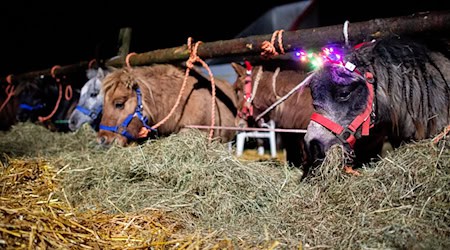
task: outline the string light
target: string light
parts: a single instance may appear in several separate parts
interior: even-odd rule
[[[317,53],[313,52],[309,52],[304,50],[299,50],[295,52],[295,55],[301,63],[305,64],[309,64],[313,69],[316,69],[322,67],[325,62],[330,62],[334,63],[343,64],[343,57],[342,53],[338,48],[329,46],[331,47],[324,47],[321,52]]]

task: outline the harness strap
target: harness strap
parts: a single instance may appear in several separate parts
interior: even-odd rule
[[[38,104],[33,106],[26,104],[23,103],[18,106],[22,109],[24,109],[30,111],[31,111],[43,108],[45,106],[42,104]]]
[[[142,123],[144,127],[153,131],[155,131],[157,130],[147,125],[148,119],[148,118],[143,115],[142,110],[143,112],[142,96],[141,92],[139,88],[138,88],[135,90],[137,95],[137,104],[136,109],[134,114],[137,116]]]
[[[77,105],[75,109],[88,116],[92,119],[95,120],[102,111],[102,106],[99,106],[95,111],[91,111],[88,109],[84,107]]]
[[[313,113],[311,116],[311,120],[312,120],[318,123],[329,130],[336,135],[336,137],[342,141],[344,143],[348,143],[351,147],[352,148],[356,141],[356,139],[355,135],[356,129],[354,130],[349,129],[351,128],[345,128],[331,120],[322,115],[318,113]]]
[[[244,103],[240,112],[238,112],[239,116],[244,119],[248,119],[248,117],[253,116],[253,107],[251,103],[253,98],[252,95],[253,90],[252,87],[252,66],[249,61],[245,61],[246,69],[246,74],[244,86]]]

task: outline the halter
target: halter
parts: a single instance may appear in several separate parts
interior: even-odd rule
[[[44,105],[42,104],[38,104],[33,106],[26,104],[22,103],[18,106],[22,109],[24,109],[30,111],[38,110],[44,108]]]
[[[334,134],[341,141],[345,144],[349,144],[351,151],[355,143],[358,138],[369,135],[369,130],[371,126],[371,116],[374,116],[373,109],[374,90],[373,87],[374,77],[372,73],[366,72],[364,75],[365,79],[365,83],[369,91],[369,95],[367,99],[366,106],[363,112],[356,116],[352,122],[346,127],[341,126],[328,118],[318,113],[314,112],[311,117],[311,119],[326,128]],[[358,74],[362,75],[356,68],[356,66],[349,62],[347,62],[344,67],[348,70],[357,72]],[[361,134],[357,134],[357,130],[361,127]]]
[[[79,111],[85,115],[89,116],[92,120],[95,120],[99,115],[102,111],[102,105],[99,106],[96,110],[92,111],[86,108],[79,105],[77,105],[75,109]]]
[[[157,131],[151,127],[147,125],[148,118],[143,115],[142,113],[143,109],[141,92],[139,88],[136,88],[137,105],[135,110],[134,113],[128,115],[125,119],[120,125],[116,126],[108,126],[100,124],[99,129],[110,131],[124,136],[128,139],[130,140],[134,140],[138,139],[134,137],[127,131],[127,128],[130,123],[134,117],[138,117],[139,119],[142,123],[144,127],[150,130],[155,131]]]
[[[246,67],[246,72],[244,88],[244,102],[241,111],[238,111],[238,116],[247,121],[248,117],[254,116],[253,115],[253,110],[252,99],[253,101],[252,92],[252,66],[249,61],[245,61]]]

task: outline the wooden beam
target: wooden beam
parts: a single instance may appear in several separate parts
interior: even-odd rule
[[[55,69],[55,75],[77,73],[82,69],[87,69],[89,65],[89,61],[83,61],[78,63],[59,67],[59,68]],[[47,69],[29,72],[18,75],[12,75],[11,78],[12,82],[19,82],[22,80],[27,79],[31,79],[37,77],[41,75],[50,76],[51,74],[51,68]],[[6,76],[0,79],[0,80],[2,84],[6,81]]]
[[[351,44],[375,38],[380,38],[390,34],[405,35],[411,35],[422,32],[424,36],[431,34],[445,35],[450,33],[450,13],[448,11],[436,12],[418,13],[406,16],[379,19],[375,19],[363,22],[349,23],[348,28],[348,39]],[[234,39],[203,43],[198,48],[197,55],[203,59],[226,57],[241,57],[258,55],[263,51],[261,46],[264,41],[270,41],[273,34],[260,35]],[[300,48],[312,49],[321,47],[328,43],[344,41],[343,29],[344,25],[337,25],[283,32],[282,37],[283,47],[286,52],[290,52]],[[161,49],[138,54],[130,57],[130,64],[134,66],[148,65],[156,63],[173,63],[182,61],[188,59],[190,54],[186,44],[175,48]],[[66,74],[77,71],[81,68],[86,69],[89,62],[85,61],[80,63],[64,66],[55,71],[55,74]],[[48,69],[12,76],[13,81],[34,77],[40,75],[50,75],[51,69]],[[122,67],[125,61],[125,56],[120,56],[109,60],[105,62],[106,66],[118,67]],[[0,81],[5,82],[7,77],[1,77]]]
[[[381,19],[375,19],[363,22],[349,23],[348,28],[348,38],[350,42],[358,42],[386,36],[390,34],[407,35],[429,32],[443,34],[450,31],[450,15],[449,11],[440,12],[420,13],[408,16],[397,17]],[[264,41],[270,41],[273,34],[266,34],[242,38],[204,43],[198,46],[197,54],[200,58],[205,59],[229,56],[244,56],[259,54],[263,51],[261,46]],[[298,30],[297,31],[283,32],[282,37],[283,47],[286,52],[290,52],[300,48],[305,48],[309,49],[322,47],[328,43],[340,41],[344,41],[343,28],[344,24],[330,26]],[[134,66],[148,65],[155,63],[169,63],[188,59],[190,54],[186,44],[179,47],[165,49],[161,49],[138,54],[130,57],[130,64]],[[124,62],[124,58],[117,58],[106,62],[106,66],[121,67]]]

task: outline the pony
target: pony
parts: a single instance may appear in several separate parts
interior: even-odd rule
[[[99,125],[102,113],[103,101],[103,93],[101,90],[103,78],[110,72],[101,68],[96,69],[92,68],[87,70],[86,73],[88,80],[81,89],[80,97],[78,103],[76,107],[71,114],[69,118],[69,128],[71,131],[75,131],[79,129],[82,125],[86,123],[90,125],[94,130],[98,131],[98,125]]]
[[[17,123],[16,115],[18,107],[18,100],[15,94],[15,85],[11,84],[4,85],[2,84],[0,91],[0,131],[6,131],[10,129],[14,125]]]
[[[346,56],[329,55],[322,69],[317,70],[307,83],[311,89],[314,111],[304,139],[310,156],[317,164],[321,162],[332,145],[340,145],[344,150],[344,168],[347,172],[356,173],[353,168],[378,158],[378,153],[386,139],[394,149],[405,143],[431,138],[450,123],[450,61],[448,55],[445,55],[445,48],[439,49],[438,43],[426,41],[422,39],[392,36],[376,41],[362,43],[349,50]]]
[[[138,142],[149,137],[146,132],[151,131],[153,135],[161,137],[187,130],[189,125],[211,125],[212,121],[218,126],[234,126],[234,120],[237,112],[236,105],[237,98],[230,83],[219,79],[215,79],[215,107],[214,114],[211,109],[212,103],[212,85],[210,80],[202,76],[198,72],[192,71],[187,76],[183,67],[170,64],[157,64],[149,66],[133,67],[125,67],[121,69],[114,69],[104,78],[102,89],[104,95],[103,112],[97,137],[97,141],[102,145],[110,145],[114,142],[126,147],[131,142]],[[226,129],[217,129],[212,136],[223,142],[229,142],[235,137],[235,131]]]
[[[56,78],[48,76],[41,75],[32,79],[27,79],[20,82],[19,83],[16,89],[16,94],[18,99],[19,105],[17,112],[17,120],[20,122],[25,122],[27,121],[40,124],[55,132],[66,132],[70,131],[68,125],[68,119],[79,99],[79,91],[73,91],[71,85],[61,81]]]
[[[238,111],[237,122],[238,126],[245,126],[260,127],[261,122],[266,121],[273,120],[278,128],[291,129],[306,129],[313,111],[312,100],[309,87],[301,87],[290,95],[286,95],[295,88],[304,80],[308,72],[301,67],[295,60],[274,60],[265,61],[256,65],[252,65],[246,60],[246,67],[234,62],[231,64],[237,75],[236,81],[233,85],[238,97]],[[296,133],[282,132],[278,133],[282,144],[286,151],[286,161],[296,167],[302,167],[306,168],[307,156],[304,145],[304,133]],[[289,97],[277,105],[265,115],[262,113],[269,109],[285,95]],[[261,119],[257,118],[261,115]]]

